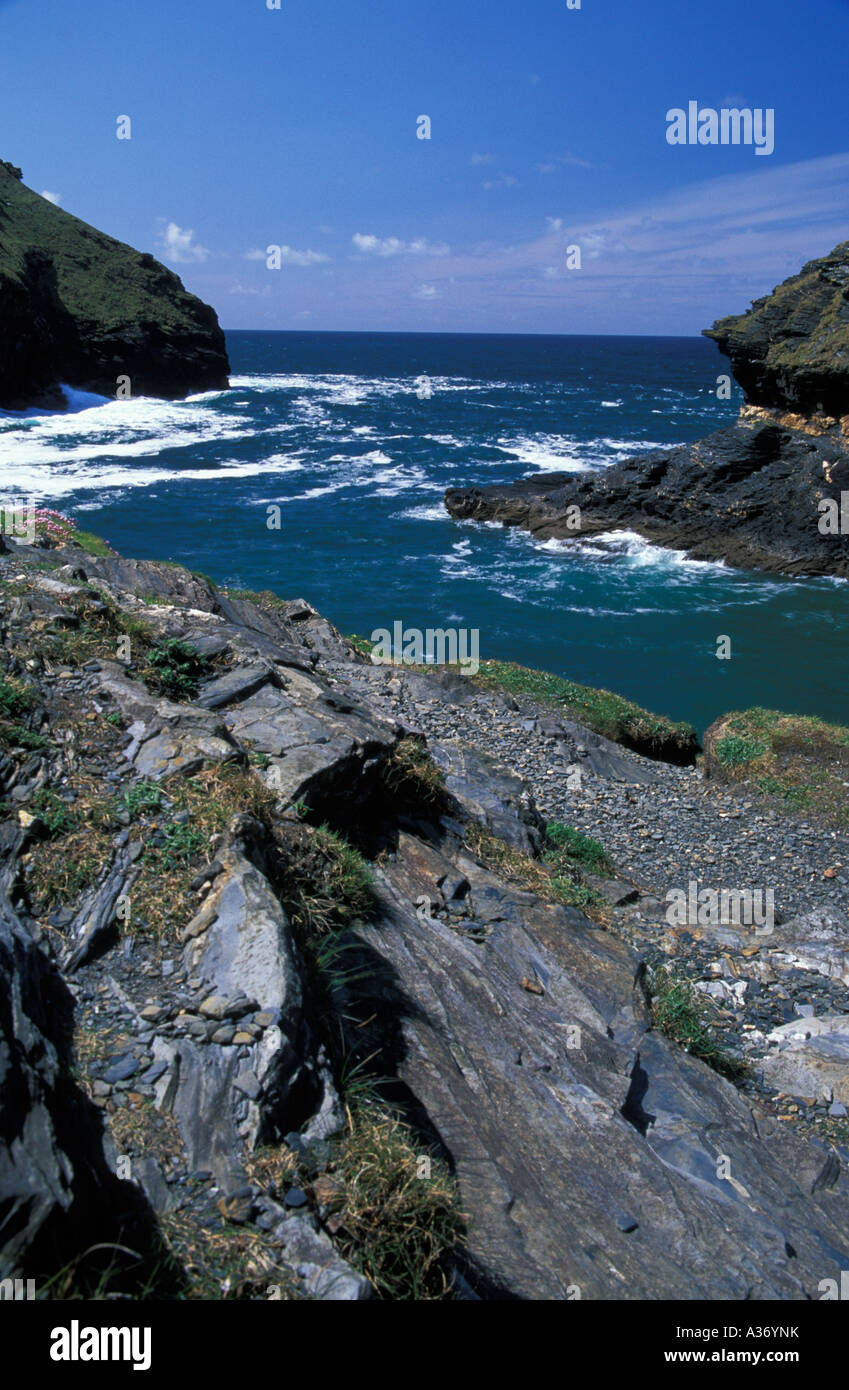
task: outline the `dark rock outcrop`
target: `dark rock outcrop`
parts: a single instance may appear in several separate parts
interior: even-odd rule
[[[767,422],[744,421],[698,442],[620,463],[600,472],[538,474],[511,485],[449,489],[444,497],[449,514],[459,519],[487,520],[524,528],[540,539],[580,540],[617,529],[629,529],[660,545],[687,550],[695,559],[725,559],[732,565],[797,575],[849,575],[849,534],[821,532],[820,502],[830,497],[839,511],[841,492],[849,489],[849,456],[837,449],[831,437],[818,437]],[[580,508],[580,530],[575,529],[572,508]]]
[[[695,559],[724,560],[735,566],[799,575],[849,577],[849,522],[845,514],[849,477],[849,241],[821,260],[813,261],[742,315],[723,319],[706,332],[727,356],[747,398],[736,425],[699,441],[625,461],[601,471],[536,475],[505,486],[450,488],[445,495],[446,508],[455,518],[496,521],[526,529],[540,539],[582,540],[615,529],[631,530],[657,544],[687,550]]]
[[[801,271],[778,286],[772,293],[755,301],[746,313],[724,317],[704,332],[729,357],[734,376],[744,391],[749,404],[777,408],[808,416],[818,414],[839,418],[849,413],[849,242],[843,242],[825,257],[808,262]]]
[[[104,1155],[101,1118],[71,1076],[73,1001],[61,974],[32,939],[3,893],[0,897],[0,1278],[50,1275],[97,1243],[131,1238],[139,1251],[152,1250],[153,1218],[138,1189],[115,1178]]]
[[[114,397],[120,377],[128,376],[131,395],[151,395],[174,399],[198,391],[227,388],[229,367],[224,338],[214,310],[186,290],[178,277],[153,258],[101,233],[27,188],[20,180],[20,170],[0,160],[0,408],[17,409],[39,406],[61,410],[66,403],[59,384]]]

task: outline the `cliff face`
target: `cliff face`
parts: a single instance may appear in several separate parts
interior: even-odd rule
[[[186,291],[180,279],[150,256],[110,238],[40,197],[21,182],[19,169],[0,160],[0,408],[19,409],[40,405],[62,408],[61,383],[113,397],[119,376],[129,376],[132,395],[153,395],[173,399],[198,391],[227,388],[229,367],[224,337],[213,309]]]
[[[801,271],[778,286],[771,294],[754,302],[747,313],[723,318],[704,332],[730,360],[732,370],[750,405],[776,408],[808,416],[816,414],[838,417],[849,414],[849,242],[844,242],[823,258],[808,262]]]
[[[539,539],[574,539],[621,528],[630,529],[659,545],[686,549],[695,559],[724,560],[731,565],[796,575],[849,577],[849,528],[827,518],[838,515],[849,484],[849,248],[848,241],[820,260],[813,261],[742,315],[722,319],[705,332],[730,359],[732,370],[747,396],[737,424],[696,442],[579,474],[538,474],[509,485],[451,488],[445,494],[446,509],[454,518],[497,521],[529,530]]]

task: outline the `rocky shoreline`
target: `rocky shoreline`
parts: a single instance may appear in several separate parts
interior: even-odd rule
[[[723,320],[706,332],[728,356],[746,398],[738,423],[699,441],[622,462],[600,472],[538,474],[506,486],[454,487],[445,492],[445,507],[455,519],[493,522],[525,529],[540,540],[582,541],[616,529],[629,529],[657,544],[686,551],[694,558],[795,576],[849,577],[849,525],[845,504],[849,486],[849,243],[845,243],[755,304],[746,315]]]
[[[536,701],[452,674],[372,665],[305,602],[227,593],[182,569],[102,553],[10,544],[0,559],[3,820],[0,824],[0,969],[7,1006],[0,1017],[0,1189],[13,1214],[0,1239],[0,1276],[30,1275],[68,1289],[95,1279],[173,1297],[620,1299],[810,1299],[846,1265],[849,932],[844,903],[849,871],[846,832],[766,800],[757,786],[705,780],[703,770],[646,759]],[[762,939],[745,927],[669,927],[664,895],[690,878],[774,887],[776,930]],[[736,1084],[677,1039],[658,1011],[666,967],[701,998]],[[401,1199],[416,1213],[420,1240],[403,1276],[391,1278],[368,1238]],[[83,1250],[121,1234],[142,1264],[93,1269]],[[362,1184],[391,1151],[385,1192]]]

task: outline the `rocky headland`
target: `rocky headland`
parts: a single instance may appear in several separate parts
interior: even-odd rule
[[[207,390],[227,389],[229,368],[224,336],[213,309],[186,290],[178,277],[152,257],[101,233],[23,185],[21,170],[0,160],[0,409],[66,408],[62,385],[114,398],[120,386],[125,394],[157,396],[172,399]]]
[[[305,602],[223,590],[180,567],[127,559],[80,537],[5,546],[0,564],[0,1277],[33,1276],[45,1298],[89,1291],[201,1298],[813,1299],[848,1266],[849,866],[845,804],[849,732],[760,711],[717,721],[699,763],[693,733],[611,697],[515,667],[484,663],[478,676],[374,664]],[[774,927],[669,922],[665,895],[691,882],[773,890]]]
[[[718,343],[746,397],[737,423],[698,442],[662,450],[594,472],[537,474],[507,486],[453,487],[444,496],[451,516],[524,528],[540,539],[582,540],[612,530],[629,529],[657,544],[687,551],[696,559],[723,560],[734,566],[796,575],[849,577],[849,519],[845,497],[849,494],[849,245],[846,241],[822,259],[814,261],[740,316],[722,319],[705,333]]]

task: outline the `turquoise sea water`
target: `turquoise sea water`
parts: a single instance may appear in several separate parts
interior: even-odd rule
[[[177,559],[225,584],[306,598],[344,631],[368,634],[401,619],[407,626],[478,628],[481,656],[511,659],[619,691],[655,710],[705,726],[721,711],[758,704],[845,720],[849,715],[849,584],[832,581],[791,581],[695,562],[621,532],[593,542],[534,542],[524,533],[448,519],[441,500],[447,486],[508,481],[536,471],[605,467],[620,458],[702,436],[736,418],[740,398],[719,402],[715,386],[726,365],[713,344],[700,339],[281,333],[228,333],[232,389],[173,404],[149,399],[102,403],[75,395],[69,415],[0,417],[0,492],[29,495],[69,513],[128,555]],[[720,662],[714,654],[718,635],[731,636],[732,660]],[[280,506],[281,529],[268,529],[268,507]]]

